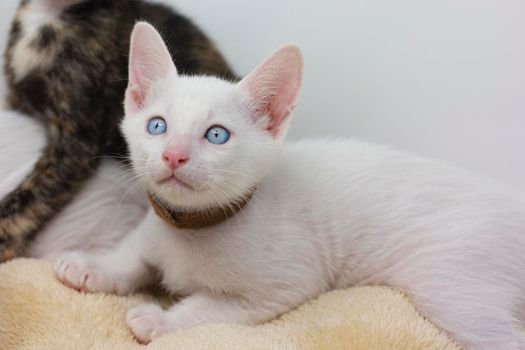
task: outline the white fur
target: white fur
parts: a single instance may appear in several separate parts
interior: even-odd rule
[[[41,27],[45,25],[57,26],[61,24],[58,18],[60,12],[53,7],[49,6],[46,1],[39,0],[31,3],[19,10],[17,14],[20,20],[21,37],[13,48],[13,56],[9,63],[14,73],[16,80],[22,80],[27,74],[36,69],[46,69],[50,67],[55,60],[56,51],[53,46],[45,50],[37,50],[32,46],[32,42],[36,39]]]
[[[16,81],[22,80],[29,73],[35,70],[46,70],[53,66],[56,60],[56,57],[60,44],[50,45],[44,49],[36,49],[33,44],[34,41],[38,36],[42,27],[46,25],[50,26],[55,29],[57,33],[64,33],[62,29],[62,22],[59,15],[67,8],[87,0],[32,0],[25,6],[20,8],[17,12],[17,17],[20,22],[20,37],[13,49],[13,56],[9,63],[14,73]],[[57,39],[60,40],[60,34]]]
[[[504,350],[525,349],[525,337],[518,325],[525,303],[525,205],[520,199],[489,181],[439,162],[368,143],[344,140],[308,140],[280,145],[287,130],[280,128],[280,135],[271,135],[268,129],[270,116],[256,115],[250,95],[242,83],[234,84],[211,78],[178,77],[174,74],[152,85],[143,107],[125,117],[122,128],[130,145],[133,163],[144,184],[174,208],[188,210],[226,203],[256,185],[255,196],[240,213],[224,223],[201,230],[178,230],[167,225],[150,210],[142,224],[111,253],[101,255],[69,254],[56,262],[57,275],[63,281],[81,290],[128,293],[151,280],[149,264],[160,269],[163,284],[171,291],[188,297],[165,312],[155,305],[142,305],[129,311],[127,321],[137,337],[145,343],[167,331],[209,322],[234,322],[254,324],[269,320],[330,289],[361,285],[388,285],[405,291],[425,316],[451,334],[468,349]],[[162,159],[162,151],[182,139],[190,149],[188,161],[174,173],[194,190],[173,181],[158,183],[170,171]],[[233,132],[230,141],[220,146],[211,145],[203,137],[208,127],[219,124]],[[168,125],[168,133],[157,136],[148,135],[145,130],[146,121],[153,115],[164,116]]]
[[[146,202],[143,191],[132,180],[130,175],[113,160],[106,159],[97,173],[85,186],[72,202],[49,223],[30,245],[26,256],[52,259],[70,250],[102,251],[114,247],[143,217],[146,211]],[[0,111],[0,138],[0,198],[2,198],[17,186],[30,171],[45,143],[45,130],[35,119],[10,111]]]

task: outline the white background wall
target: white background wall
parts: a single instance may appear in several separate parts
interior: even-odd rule
[[[296,42],[303,48],[306,61],[304,88],[291,131],[291,138],[328,136],[351,137],[367,139],[450,161],[505,182],[525,193],[525,0],[448,0],[432,1],[410,0],[249,0],[168,0],[203,27],[215,40],[238,72],[245,74],[273,49],[285,42]],[[1,19],[0,24],[0,46],[4,45],[6,31],[17,0],[0,0]]]

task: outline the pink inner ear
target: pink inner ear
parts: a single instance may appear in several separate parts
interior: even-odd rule
[[[169,52],[160,35],[152,26],[144,22],[136,24],[132,34],[130,48],[129,78],[129,82],[125,105],[127,109],[137,110],[143,107],[147,96],[151,89],[154,83],[169,76],[177,74],[176,69]]]
[[[296,102],[300,88],[301,82],[301,78],[287,82],[287,88],[281,92],[276,94],[275,96],[279,96],[275,101],[270,103],[271,109],[269,112],[271,117],[270,126],[269,124],[268,130],[275,136],[280,133],[283,122],[288,118],[295,107]],[[296,77],[291,77],[292,80]]]
[[[283,133],[283,127],[288,123],[283,123],[289,116],[295,106],[299,93],[302,81],[303,63],[302,55],[298,47],[291,45],[286,45],[279,49],[268,58],[241,82],[248,90],[255,104],[256,115],[261,116],[266,115],[270,117],[270,122],[268,126],[268,131],[275,137]]]
[[[137,107],[142,108],[144,104],[145,96],[138,87],[134,86],[130,86],[129,88],[131,93],[131,96]]]

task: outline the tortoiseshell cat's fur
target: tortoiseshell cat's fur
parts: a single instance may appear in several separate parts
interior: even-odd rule
[[[8,86],[7,102],[10,107],[43,120],[47,124],[48,143],[30,175],[11,193],[0,202],[0,262],[22,255],[27,241],[73,198],[81,186],[95,171],[102,155],[107,154],[125,155],[126,151],[118,127],[123,112],[121,103],[127,83],[129,39],[133,25],[139,19],[153,23],[163,34],[179,71],[188,74],[211,74],[234,80],[235,76],[211,41],[190,21],[164,5],[148,3],[137,0],[22,0],[12,26],[6,52],[5,72]]]

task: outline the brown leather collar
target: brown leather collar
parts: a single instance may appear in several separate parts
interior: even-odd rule
[[[241,211],[252,197],[255,191],[253,188],[243,196],[236,200],[231,202],[227,205],[214,207],[205,210],[184,212],[182,211],[171,210],[165,203],[152,193],[148,192],[148,198],[156,214],[164,221],[170,225],[180,229],[200,229],[218,224],[227,220]]]

